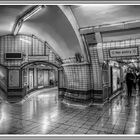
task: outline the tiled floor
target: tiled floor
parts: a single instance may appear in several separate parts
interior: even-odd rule
[[[107,104],[102,107],[96,106],[92,106],[85,108],[69,106],[65,104],[58,101],[57,94],[57,88],[48,89],[50,90],[45,89],[38,91],[26,101],[24,101],[21,103],[12,104],[4,102],[0,103],[0,134],[25,134],[23,135],[31,134],[35,135],[36,134],[44,134],[48,135],[48,134],[52,135],[57,134],[63,135],[70,134],[74,135],[82,134],[86,135],[105,134],[140,134],[140,96],[136,94],[133,95],[129,101],[129,106],[127,106],[127,99],[124,94],[120,95],[111,102]]]

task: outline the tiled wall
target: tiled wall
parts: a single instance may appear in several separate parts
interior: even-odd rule
[[[89,65],[87,64],[74,64],[72,65],[63,65],[64,69],[65,79],[65,88],[70,89],[78,90],[87,91],[91,89],[90,84],[90,72]]]
[[[120,60],[121,58],[120,57],[116,58],[110,58],[109,51],[110,49],[125,48],[132,47],[136,47],[134,46],[138,47],[138,52],[140,55],[140,39],[134,39],[132,40],[131,38],[130,40],[118,41],[115,42],[111,41],[113,42],[108,42],[102,43],[102,48],[103,52],[104,60],[111,60],[109,59],[116,60]],[[121,59],[128,59],[128,57],[124,57]],[[137,59],[139,57],[138,55]],[[129,59],[131,58],[130,56]]]
[[[73,98],[73,100],[78,98],[87,100],[91,99],[91,100],[96,98],[97,103],[98,102],[100,102],[103,100],[103,96],[102,77],[102,68],[99,62],[98,52],[97,48],[97,44],[93,45],[88,46],[91,58],[91,64],[85,64],[84,66],[84,63],[79,64],[67,62],[67,63],[63,65],[64,70],[63,71],[63,75],[61,71],[61,78],[65,78],[62,80],[61,79],[60,89],[63,89],[64,87],[64,93],[60,92],[60,94],[65,96]],[[85,93],[84,93],[80,91],[85,91]],[[77,92],[78,90],[78,94]],[[81,96],[82,95],[84,96]]]
[[[97,44],[88,46],[89,48],[89,50],[91,58],[91,75],[92,79],[91,84],[93,86],[91,86],[93,94],[91,95],[93,95],[94,103],[99,102],[97,103],[102,102],[103,102],[103,94],[102,79],[102,68],[99,62],[99,59],[97,49]]]
[[[63,96],[64,98],[69,100],[76,101],[83,103],[91,102],[92,97],[91,88],[91,80],[90,69],[90,65],[87,63],[69,63],[67,64],[63,64],[63,69],[61,70],[59,70],[59,96]]]
[[[0,63],[6,66],[20,66],[25,61],[28,56],[48,56],[48,58],[49,62],[58,63],[56,59],[56,55],[55,54],[47,45],[48,44],[40,40],[34,36],[19,35],[15,36],[11,35],[6,35],[8,36],[1,36],[0,39]],[[14,60],[6,61],[4,58],[4,53],[8,53],[9,52],[13,53],[16,52],[23,53],[24,57],[23,56],[23,60]]]
[[[91,45],[90,47],[89,45],[89,50],[91,58],[91,66],[92,66],[91,70],[91,74],[93,78],[93,89],[96,90],[102,90],[102,78],[101,80],[102,76],[100,75],[102,75],[101,71],[101,67],[99,63],[99,60],[97,50],[97,45]]]

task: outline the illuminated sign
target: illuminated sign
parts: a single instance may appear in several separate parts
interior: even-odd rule
[[[109,50],[110,56],[111,57],[124,57],[133,56],[137,56],[138,54],[138,48],[136,47],[132,48],[125,48],[119,49],[121,48],[117,49],[113,49]]]

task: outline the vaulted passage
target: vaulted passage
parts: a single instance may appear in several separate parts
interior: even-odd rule
[[[140,116],[140,40],[140,5],[82,5],[0,5],[0,102],[0,134],[76,134],[140,134],[140,124],[139,120]]]

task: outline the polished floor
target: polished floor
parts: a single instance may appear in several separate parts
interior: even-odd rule
[[[57,95],[57,91],[56,87],[51,89],[45,89],[38,91],[28,98],[28,100],[17,103],[12,104],[4,101],[0,103],[0,134],[22,134],[27,135],[31,134],[35,135],[36,134],[53,135],[57,134],[58,135],[82,135],[80,134],[88,135],[92,135],[99,134],[97,135],[106,134],[140,134],[140,97],[138,93],[134,93],[130,100],[126,99],[125,92],[121,94],[109,103],[105,104],[104,107],[98,106],[91,106],[86,108],[79,106],[71,106],[63,103],[58,100]]]

